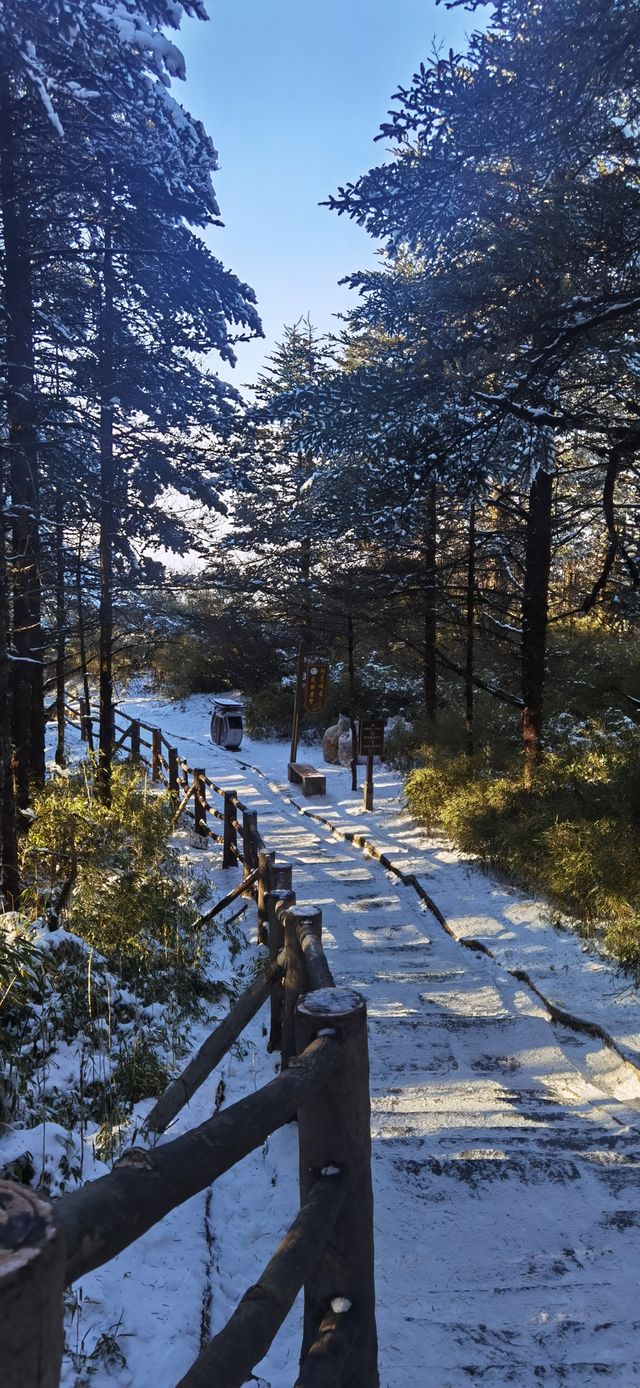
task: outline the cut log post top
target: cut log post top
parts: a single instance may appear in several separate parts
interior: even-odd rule
[[[354,1016],[364,1015],[366,1021],[366,1004],[362,995],[355,990],[348,987],[334,987],[314,990],[300,998],[297,1009],[302,1019],[309,1019],[305,1029],[310,1029],[314,1018],[321,1018],[329,1025],[333,1020],[339,1030],[340,1022],[350,1022]]]
[[[335,987],[335,982],[325,955],[322,943],[322,913],[319,907],[307,910],[297,907],[287,913],[286,920],[293,922],[306,967],[309,989],[315,990]]]
[[[269,890],[273,892],[288,891],[292,891],[293,887],[292,877],[293,873],[293,869],[292,864],[286,863],[275,864],[274,862],[270,873],[269,886]]]
[[[283,926],[287,913],[296,905],[296,894],[291,890],[287,889],[282,891],[273,891],[269,892],[269,900],[273,905],[276,917],[279,923]]]

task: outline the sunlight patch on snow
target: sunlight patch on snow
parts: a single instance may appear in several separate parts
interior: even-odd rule
[[[298,908],[312,909],[315,907],[321,908],[335,905],[335,898],[329,897],[322,897],[316,892],[311,899],[302,898],[298,893],[296,904]]]
[[[318,853],[300,853],[298,860],[310,866],[315,866],[326,861],[335,862],[346,861],[347,859],[341,855],[334,855],[330,858],[326,858]]]
[[[498,989],[489,985],[473,989],[468,988],[456,994],[450,990],[439,992],[420,993],[420,997],[423,1002],[437,1006],[452,1014],[463,1014],[486,1018],[506,1017],[509,1013],[502,1001]]]
[[[504,917],[514,924],[534,928],[546,934],[549,927],[540,919],[539,910],[533,903],[525,902],[511,902],[504,907]]]
[[[361,928],[353,929],[353,938],[366,946],[372,946],[376,948],[380,946],[381,937],[395,945],[409,944],[416,947],[429,947],[431,942],[428,936],[418,930],[416,926],[412,925],[397,926],[392,928],[386,925],[381,925],[380,930],[376,931],[373,927],[367,929]]]
[[[367,881],[373,881],[372,873],[366,867],[351,867],[347,869],[341,868],[327,869],[327,875],[345,883]]]
[[[374,1004],[370,1003],[368,1009],[370,1019],[379,1019],[393,1017],[410,1017],[416,1015],[416,1010],[404,1003],[389,999],[388,1001]]]
[[[472,914],[467,915],[453,916],[447,917],[448,924],[459,937],[483,935],[484,936],[500,935],[504,939],[509,938],[509,933],[505,932],[502,924],[494,918]]]
[[[402,904],[397,900],[387,900],[374,898],[362,900],[350,900],[338,903],[338,909],[342,912],[348,914],[360,914],[380,911],[386,914],[402,911]]]

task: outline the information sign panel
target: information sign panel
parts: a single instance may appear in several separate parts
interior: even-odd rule
[[[378,719],[366,719],[362,718],[359,723],[358,748],[358,755],[377,756],[382,756],[384,749],[384,720]]]

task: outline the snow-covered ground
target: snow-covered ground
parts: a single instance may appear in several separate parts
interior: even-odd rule
[[[479,865],[440,836],[430,836],[413,821],[404,804],[402,777],[385,767],[375,769],[374,812],[364,812],[362,792],[352,793],[349,771],[322,763],[320,746],[299,751],[326,773],[327,796],[303,799],[299,790],[287,783],[288,743],[256,741],[245,735],[240,752],[216,754],[237,762],[244,773],[255,769],[265,783],[313,821],[331,826],[335,834],[363,837],[392,861],[402,875],[416,874],[447,921],[447,925],[458,940],[479,941],[505,969],[523,971],[552,1004],[601,1027],[640,1068],[640,1013],[637,989],[592,945],[586,943],[552,909],[488,875]],[[174,736],[193,765],[196,748],[210,756],[215,752],[208,738],[210,696],[202,695],[178,704],[146,698],[122,703],[123,710],[162,725],[167,736]],[[359,782],[364,780],[364,768],[359,768]]]
[[[539,995],[508,970],[524,971],[546,998],[607,1032],[623,1054],[640,1055],[637,993],[573,935],[553,927],[541,906],[496,883],[445,844],[423,836],[404,811],[399,779],[383,769],[377,774],[374,813],[365,814],[344,769],[327,767],[327,797],[304,803],[286,782],[287,746],[246,740],[237,755],[214,748],[208,740],[208,697],[195,697],[178,705],[143,696],[124,702],[125,711],[159,725],[185,756],[258,811],[260,832],[281,861],[291,861],[299,902],[322,907],[325,948],[335,977],[365,994],[369,1015],[378,1323],[382,1388],[454,1388],[476,1380],[487,1386],[561,1384],[584,1388],[607,1380],[624,1388],[640,1382],[640,1347],[636,1284],[640,1270],[640,1076],[603,1037],[554,1022]],[[83,1280],[78,1337],[116,1327],[127,1367],[97,1365],[96,1388],[172,1388],[198,1353],[201,1335],[220,1328],[246,1288],[254,1283],[296,1210],[296,1130],[290,1124],[203,1194],[180,1208],[112,1263]],[[272,1078],[276,1059],[267,1055],[260,1016],[166,1135],[166,1140]],[[296,1306],[257,1374],[269,1388],[290,1388],[296,1376],[300,1312]],[[437,921],[413,888],[346,835],[369,839],[403,874],[416,873],[456,936],[482,942],[492,955],[466,948]],[[189,853],[219,870],[216,849],[196,848],[189,840]],[[75,1382],[69,1366],[64,1388]]]
[[[399,779],[383,770],[378,774],[374,814],[365,814],[344,770],[327,767],[327,797],[304,803],[286,782],[287,746],[247,741],[236,755],[213,748],[207,737],[209,700],[193,698],[181,706],[138,700],[134,711],[161,726],[185,754],[258,810],[261,833],[282,859],[292,861],[298,900],[322,907],[326,950],[335,976],[365,993],[369,1011],[381,1382],[385,1388],[451,1388],[475,1379],[489,1385],[548,1383],[640,1382],[640,1347],[634,1283],[640,1270],[640,1081],[636,1070],[598,1037],[554,1023],[540,998],[506,969],[523,969],[553,1002],[605,1029],[628,1053],[639,1054],[637,995],[599,956],[585,951],[576,936],[553,927],[541,906],[496,883],[444,844],[424,837],[404,811]],[[295,1208],[295,1132],[287,1129],[213,1188],[209,1214],[213,1250],[212,1324],[215,1331],[261,1268]],[[343,835],[364,834],[405,873],[416,873],[457,936],[482,940],[495,957],[461,947],[424,907],[414,890]],[[296,1309],[258,1373],[273,1388],[293,1382],[299,1338]],[[227,1098],[261,1082],[268,1065],[259,1035],[249,1066],[232,1060]]]

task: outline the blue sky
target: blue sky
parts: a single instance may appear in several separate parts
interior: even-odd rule
[[[363,230],[317,204],[340,185],[358,176],[384,157],[384,146],[373,142],[398,84],[407,84],[420,61],[429,57],[434,38],[448,48],[460,48],[475,19],[463,11],[448,12],[430,0],[257,0],[208,0],[209,24],[189,20],[181,30],[179,42],[187,61],[187,81],[177,85],[175,95],[204,122],[221,155],[216,189],[225,226],[207,238],[216,255],[256,290],[267,341],[238,347],[239,364],[232,378],[238,384],[254,380],[265,358],[280,337],[283,326],[308,313],[322,332],[337,327],[334,314],[347,306],[351,293],[337,283],[348,271],[374,263],[375,245]]]

